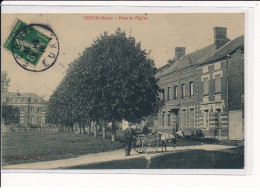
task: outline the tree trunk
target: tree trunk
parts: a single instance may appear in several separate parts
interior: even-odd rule
[[[88,126],[88,129],[87,134],[90,135],[91,127],[91,121]]]
[[[85,122],[82,123],[83,128],[83,132],[84,136],[86,133],[85,126],[86,128],[85,123]]]
[[[82,122],[81,121],[79,122],[80,134],[82,134]]]
[[[116,128],[114,120],[112,123],[111,136],[111,141],[114,142],[116,141]]]
[[[97,129],[98,125],[96,121],[94,129],[94,137],[97,138]]]
[[[72,127],[72,132],[76,131],[75,130],[75,124],[73,122]]]
[[[106,126],[103,126],[101,123],[102,134],[102,138],[105,139],[106,139]]]

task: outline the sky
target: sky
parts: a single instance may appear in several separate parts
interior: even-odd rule
[[[128,35],[131,34],[137,41],[141,41],[142,48],[152,52],[150,56],[154,59],[156,67],[160,67],[166,64],[169,59],[174,57],[175,53],[175,47],[186,47],[186,54],[190,53],[206,46],[213,44],[214,40],[213,27],[227,27],[227,35],[229,39],[233,39],[244,34],[244,14],[240,13],[216,13],[212,14],[204,13],[177,13],[167,13],[155,14],[149,13],[147,14],[2,14],[1,27],[2,27],[1,38],[1,46],[5,43],[14,23],[17,18],[28,24],[34,23],[48,25],[54,32],[59,40],[60,48],[60,53],[56,62],[52,67],[43,72],[30,72],[23,69],[17,64],[13,58],[12,54],[1,47],[1,71],[7,71],[11,81],[9,91],[14,92],[18,91],[35,93],[47,100],[64,77],[69,64],[81,54],[85,48],[89,47],[98,36],[106,31],[110,34],[115,32],[118,27]],[[91,20],[91,16],[104,16],[114,18],[111,20]],[[141,21],[134,19],[136,15],[148,18]],[[132,17],[132,20],[119,19],[119,17]]]

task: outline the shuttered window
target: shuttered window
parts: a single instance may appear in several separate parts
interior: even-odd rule
[[[187,114],[185,109],[183,110],[182,111],[182,127],[186,127],[187,119]]]
[[[174,99],[173,97],[174,100],[178,99],[178,86],[176,86],[178,85],[174,86]]]
[[[215,78],[215,93],[220,93],[221,91],[221,75],[216,75]]]
[[[189,126],[188,124],[189,127],[194,127],[194,115],[195,117],[194,113],[194,109],[190,109],[189,111],[188,122]]]
[[[170,99],[170,87],[168,87],[167,96],[167,101],[171,100]]]
[[[193,97],[194,95],[194,84],[195,83],[191,82],[189,84],[189,91],[190,97]]]
[[[204,95],[208,95],[209,93],[209,87],[208,78],[204,78],[203,81],[203,93]]]
[[[162,100],[165,101],[165,90],[163,88],[162,93]]]
[[[164,126],[164,114],[162,114],[162,126]]]
[[[204,123],[204,128],[207,129],[208,129],[209,125],[209,114],[208,110],[205,110],[203,114],[204,120],[203,125]]]
[[[181,95],[182,99],[185,99],[186,95],[186,93],[185,84],[183,84],[181,85],[181,89],[182,97]]]
[[[171,126],[171,114],[168,114],[168,126]]]

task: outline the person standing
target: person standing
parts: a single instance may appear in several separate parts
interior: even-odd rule
[[[134,130],[131,126],[131,123],[129,123],[128,126],[128,128],[126,128],[125,133],[125,155],[128,156],[129,156],[132,148],[132,143],[134,135],[136,138],[137,136],[137,135]]]

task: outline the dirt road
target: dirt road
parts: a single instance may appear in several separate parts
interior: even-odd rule
[[[166,152],[149,153],[139,154],[134,151],[131,152],[131,156],[126,157],[123,149],[118,150],[109,152],[105,152],[101,153],[85,155],[74,158],[58,160],[32,163],[13,165],[2,166],[2,169],[56,169],[69,167],[82,165],[93,164],[104,162],[107,162],[117,160],[125,160],[137,158],[144,158],[148,161],[148,165],[151,158],[152,158],[160,156],[166,154],[172,153],[176,151],[195,150],[220,150],[234,148],[236,147],[234,146],[217,145],[213,144],[204,144],[206,145],[188,146],[176,147],[175,150],[171,147],[167,148],[168,151]]]

